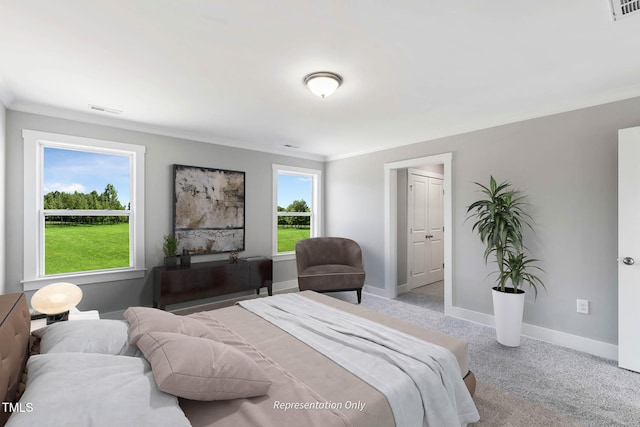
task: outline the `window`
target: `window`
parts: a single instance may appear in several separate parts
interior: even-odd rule
[[[66,280],[78,284],[113,281],[144,277],[144,146],[24,130],[24,252],[24,290],[34,290],[53,282]]]
[[[280,259],[292,259],[296,242],[305,238],[321,236],[321,220],[320,216],[321,208],[321,170],[315,170],[277,165],[273,165],[274,208],[273,213],[273,255]]]

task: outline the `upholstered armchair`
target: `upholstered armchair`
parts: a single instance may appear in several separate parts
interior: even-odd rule
[[[357,242],[350,239],[334,237],[320,237],[300,240],[296,245],[296,258],[299,290],[311,290],[319,292],[356,291],[359,304],[361,301],[361,293],[365,277],[363,266],[361,249]]]

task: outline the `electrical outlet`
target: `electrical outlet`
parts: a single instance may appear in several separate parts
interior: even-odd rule
[[[587,300],[581,299],[577,299],[577,312],[580,313],[585,314],[589,314],[589,301]]]

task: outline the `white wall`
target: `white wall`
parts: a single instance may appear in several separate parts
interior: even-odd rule
[[[104,312],[118,311],[132,305],[152,305],[152,280],[151,267],[162,264],[162,236],[172,231],[172,164],[179,164],[245,171],[245,215],[246,249],[240,256],[271,255],[272,163],[318,169],[323,169],[324,165],[320,162],[168,137],[8,110],[7,116],[7,178],[11,184],[7,190],[7,205],[12,208],[1,211],[6,213],[8,250],[6,256],[7,265],[15,266],[7,272],[7,292],[21,292],[23,215],[22,197],[23,189],[23,156],[22,129],[28,129],[143,145],[146,147],[145,164],[146,203],[145,234],[146,265],[149,270],[146,279],[104,283],[83,286],[84,296],[79,309],[98,309]],[[274,263],[274,282],[284,282],[297,279],[294,261],[280,261]],[[227,254],[195,256],[192,262],[214,259],[226,259]]]
[[[449,152],[453,153],[452,191],[453,197],[453,305],[476,312],[492,315],[490,288],[495,283],[487,275],[493,268],[484,266],[482,245],[465,220],[466,207],[478,197],[473,181],[487,182],[492,173],[498,180],[509,180],[528,195],[532,214],[536,221],[536,235],[527,235],[527,244],[547,272],[542,276],[549,292],[542,292],[534,303],[533,292],[528,292],[524,319],[526,323],[611,344],[617,343],[617,270],[616,266],[617,188],[617,129],[640,125],[640,98],[628,100],[416,144],[399,148],[329,162],[326,166],[326,222],[329,235],[352,237],[362,245],[367,275],[366,285],[384,288],[384,163]],[[592,314],[586,316],[576,313],[576,298],[590,299]],[[398,260],[399,265],[407,260]]]
[[[5,255],[6,249],[6,214],[5,203],[7,189],[6,184],[6,109],[1,101],[0,103],[0,295],[6,293],[6,259]]]

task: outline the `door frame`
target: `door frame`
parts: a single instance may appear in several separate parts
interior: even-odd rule
[[[384,165],[384,249],[385,253],[384,262],[384,285],[385,293],[388,298],[397,298],[397,272],[398,268],[397,249],[397,230],[398,220],[397,216],[398,206],[397,183],[397,174],[399,169],[409,168],[432,164],[444,164],[444,209],[443,218],[445,230],[444,237],[444,311],[446,315],[451,311],[452,305],[453,240],[452,201],[452,161],[453,153],[449,152],[441,154],[386,163]]]

